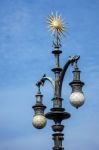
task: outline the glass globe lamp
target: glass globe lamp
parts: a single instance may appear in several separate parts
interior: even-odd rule
[[[40,114],[36,115],[35,115],[32,120],[32,123],[35,128],[40,129],[44,128],[47,122],[47,120],[45,116]]]
[[[71,105],[77,108],[78,108],[84,104],[85,98],[83,93],[81,92],[73,92],[70,96],[70,101]]]

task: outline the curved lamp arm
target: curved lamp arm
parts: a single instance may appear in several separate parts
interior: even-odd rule
[[[73,63],[78,61],[80,58],[80,56],[76,55],[74,56],[69,58],[69,59],[64,66],[59,78],[59,84],[60,82],[59,91],[60,96],[61,96],[62,88],[62,86],[65,74],[70,64],[73,65]]]
[[[40,88],[41,84],[43,86],[46,80],[48,80],[51,84],[54,90],[55,88],[55,84],[54,80],[50,77],[48,77],[44,74],[42,78],[35,84]]]

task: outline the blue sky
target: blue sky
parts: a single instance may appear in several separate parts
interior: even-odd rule
[[[64,82],[63,89],[64,106],[68,112],[70,112],[72,117],[68,120],[64,121],[65,127],[64,134],[65,132],[65,139],[63,143],[65,149],[70,150],[99,150],[99,100],[98,96],[99,92],[99,23],[99,0],[64,0],[60,1],[54,0],[55,1],[47,0],[0,0],[0,150],[22,150],[20,149],[29,150],[39,150],[41,149],[46,150],[50,150],[53,145],[52,137],[51,136],[52,132],[50,127],[53,123],[49,121],[46,127],[42,130],[37,130],[32,127],[32,121],[33,111],[31,108],[35,101],[35,97],[36,89],[35,84],[38,79],[45,73],[50,76],[54,77],[52,72],[50,71],[54,64],[54,58],[51,53],[52,49],[52,40],[53,38],[51,34],[48,30],[46,23],[46,18],[52,11],[54,12],[58,11],[62,15],[64,20],[68,23],[68,30],[69,34],[62,39],[62,47],[63,53],[61,57],[61,65],[62,67],[70,55],[72,56],[78,53],[81,57],[79,64],[82,71],[81,78],[85,83],[84,91],[85,93],[86,101],[85,105],[81,108],[77,110],[69,104],[69,97],[71,90],[68,84],[72,79],[72,68],[69,68],[67,75]],[[44,95],[44,103],[49,106],[46,110],[46,112],[50,110],[51,104],[52,90],[50,84],[46,84],[45,88],[42,90]]]

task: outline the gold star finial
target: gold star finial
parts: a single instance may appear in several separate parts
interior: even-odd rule
[[[55,15],[52,13],[50,13],[52,14],[48,16],[47,20],[48,26],[53,33],[57,32],[59,35],[63,34],[66,30],[63,20],[62,21],[60,14],[59,16],[57,12]]]

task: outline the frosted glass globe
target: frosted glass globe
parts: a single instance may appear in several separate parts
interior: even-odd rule
[[[45,116],[41,115],[35,115],[32,120],[32,123],[35,128],[40,129],[44,128],[47,122],[47,120]]]
[[[73,92],[70,96],[70,101],[71,105],[72,105],[77,108],[83,105],[85,100],[83,93],[79,92]]]

